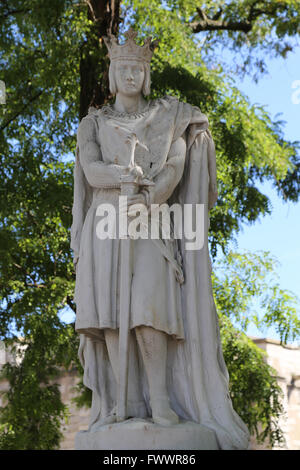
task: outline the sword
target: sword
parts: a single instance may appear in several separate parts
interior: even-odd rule
[[[129,237],[121,240],[120,246],[121,250],[120,293],[120,308],[119,331],[119,374],[118,389],[117,412],[116,418],[118,422],[123,421],[127,418],[128,377],[129,361],[129,344],[130,322],[131,287],[133,271],[133,242]],[[143,144],[141,144],[135,134],[131,134],[126,142],[133,141],[128,169],[128,173],[122,175],[121,182],[121,195],[129,196],[137,193],[140,185],[146,183],[141,181],[141,176],[137,176],[129,172],[135,166],[134,155],[136,146],[139,145],[148,151],[148,148]],[[122,128],[122,130],[129,131]]]

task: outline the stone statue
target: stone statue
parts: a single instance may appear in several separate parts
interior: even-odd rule
[[[117,95],[114,104],[90,109],[89,114],[80,122],[77,139],[72,235],[72,245],[76,267],[76,330],[80,335],[79,357],[84,368],[84,384],[92,390],[92,404],[89,430],[85,432],[85,436],[95,436],[101,430],[106,433],[121,429],[121,441],[129,436],[124,426],[143,424],[138,435],[134,434],[132,448],[138,448],[137,440],[147,424],[162,432],[167,428],[169,444],[161,438],[163,448],[204,448],[190,447],[180,439],[177,430],[190,425],[191,435],[198,436],[195,427],[208,430],[213,436],[214,444],[207,444],[206,448],[243,449],[248,447],[249,436],[246,426],[233,409],[228,390],[228,375],[221,350],[218,323],[211,287],[211,267],[208,249],[209,212],[217,198],[215,151],[206,116],[197,108],[169,96],[147,102],[145,98],[150,92],[150,63],[155,45],[149,38],[142,47],[135,43],[135,31],[129,30],[126,34],[127,40],[121,46],[113,35],[105,39],[110,58],[109,80],[111,93]],[[100,218],[96,209],[102,204],[112,204],[118,213],[120,195],[126,195],[129,210],[137,204],[146,206],[150,218],[153,204],[159,207],[163,204],[202,204],[204,208],[201,229],[204,235],[204,245],[199,250],[187,250],[185,237],[164,239],[107,237],[100,239],[97,235],[97,224]],[[143,449],[151,448],[151,442],[143,435]],[[90,443],[85,448],[102,448]],[[77,448],[84,448],[81,443],[77,440]],[[177,434],[173,439],[171,429]]]

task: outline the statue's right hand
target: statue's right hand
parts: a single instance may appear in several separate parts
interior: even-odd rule
[[[141,177],[143,176],[143,172],[142,168],[138,165],[134,165],[133,167],[129,167],[129,174],[134,176],[137,177]]]
[[[137,165],[132,166],[128,166],[116,165],[118,166],[118,170],[121,175],[131,175],[135,177],[139,177],[143,176],[143,171],[141,167]]]

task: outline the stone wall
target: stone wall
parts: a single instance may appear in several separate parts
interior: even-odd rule
[[[279,341],[267,339],[263,339],[251,338],[255,343],[267,353],[267,363],[276,370],[278,382],[282,389],[284,395],[283,402],[285,413],[281,420],[281,426],[284,431],[286,442],[286,449],[300,450],[300,348],[293,346],[282,346]]]
[[[75,436],[78,431],[87,429],[89,421],[89,409],[85,407],[77,408],[75,404],[72,401],[76,394],[74,390],[78,382],[78,377],[76,371],[71,372],[62,374],[55,383],[59,383],[63,402],[69,405],[69,411],[70,415],[68,420],[66,423],[62,423],[62,430],[64,437],[61,443],[61,450],[70,450],[74,449]]]

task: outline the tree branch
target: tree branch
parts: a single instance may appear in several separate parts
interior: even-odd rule
[[[30,12],[32,10],[28,9],[17,9],[13,10],[10,10],[1,15],[0,16],[0,20],[8,18],[10,16],[18,14],[25,14]]]
[[[197,14],[191,22],[189,23],[194,33],[205,31],[216,31],[221,30],[234,31],[238,31],[246,33],[250,32],[253,27],[256,20],[263,15],[272,16],[272,17],[279,11],[285,11],[289,8],[286,4],[279,2],[272,5],[266,5],[262,8],[254,8],[259,2],[259,0],[255,0],[251,5],[249,11],[248,16],[244,19],[240,21],[235,21],[220,19],[223,12],[222,8],[210,19],[201,8],[197,8]]]
[[[44,91],[45,90],[42,90],[36,94],[16,113],[7,121],[0,127],[0,131],[2,131],[12,122],[24,112],[30,104],[36,100],[41,96]]]
[[[74,312],[75,314],[76,312],[76,306],[74,302],[72,301],[71,297],[67,296],[66,302],[67,300],[67,304]]]
[[[196,33],[203,31],[229,30],[232,31],[242,31],[248,33],[252,28],[253,24],[247,20],[237,22],[233,21],[229,21],[219,20],[219,19],[223,11],[219,11],[212,19],[207,17],[207,16],[203,10],[197,7],[197,12],[200,20],[191,22],[190,26],[195,34]]]

